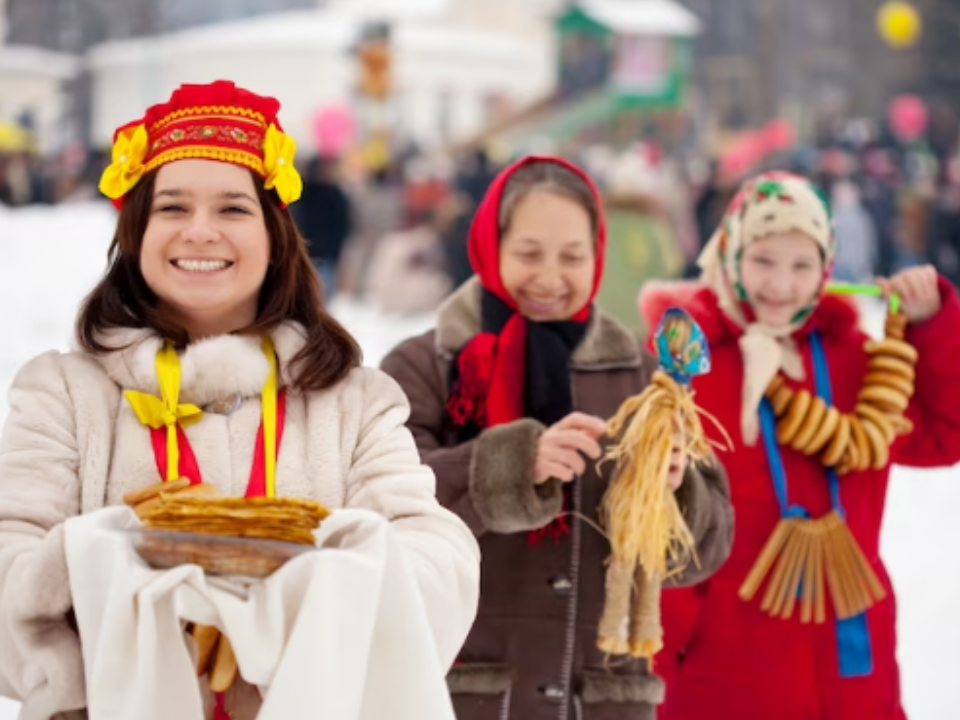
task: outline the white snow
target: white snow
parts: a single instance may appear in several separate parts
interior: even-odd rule
[[[911,720],[956,720],[960,715],[960,567],[960,525],[955,518],[960,506],[960,469],[930,471],[896,468],[890,490],[882,546],[899,598],[900,658],[906,707]],[[48,349],[69,347],[76,306],[103,272],[106,250],[113,233],[114,212],[107,204],[76,204],[54,208],[11,211],[0,208],[0,364],[0,422],[6,413],[6,391],[18,367],[31,357]],[[355,334],[364,349],[366,364],[375,365],[396,342],[430,327],[431,317],[406,318],[386,317],[365,306],[339,299],[332,304],[332,311]],[[0,699],[0,720],[14,720],[16,704]],[[878,325],[875,315],[870,325]]]

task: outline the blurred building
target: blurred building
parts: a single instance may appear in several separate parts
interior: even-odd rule
[[[7,0],[7,24],[12,41],[66,51],[81,51],[93,45],[110,40],[142,36],[280,11],[317,7],[325,4],[323,0],[163,0],[159,2],[152,0]]]
[[[159,33],[283,10],[318,6],[324,4],[322,0],[5,0],[7,40],[11,44],[41,48],[82,57],[89,48],[107,41],[155,35]],[[78,70],[64,85],[67,110],[73,124],[71,136],[86,143],[90,138],[93,113],[91,79],[81,63]]]
[[[560,54],[554,20],[580,1],[560,0],[4,0],[7,43],[93,58],[89,73],[84,63],[65,87],[79,137],[103,142],[103,124],[111,123],[114,101],[117,114],[161,96],[179,81],[201,78],[208,66],[263,90],[266,72],[284,58],[288,74],[271,72],[269,84],[307,127],[309,110],[297,105],[351,102],[355,70],[350,52],[360,27],[370,20],[388,20],[395,28],[391,67],[394,91],[390,111],[410,138],[429,143],[463,136],[469,129],[548,96],[557,81],[556,57]],[[882,117],[889,98],[904,91],[919,94],[931,104],[935,118],[954,117],[960,112],[960,6],[956,0],[911,0],[925,22],[921,39],[910,49],[893,49],[880,38],[875,23],[880,0],[676,0],[700,20],[692,64],[695,91],[691,108],[703,128],[758,127],[773,117],[784,117],[806,137],[815,136],[836,115]],[[618,25],[639,26],[661,10],[663,0],[592,0],[592,5],[617,6]],[[125,73],[137,87],[123,96],[103,88],[107,72]],[[258,70],[252,62],[227,64],[227,58],[251,61],[262,50],[273,58]],[[299,30],[277,19],[278,14],[303,20]],[[261,50],[248,56],[247,37]]]
[[[65,142],[68,130],[65,118],[69,108],[69,102],[64,90],[65,83],[77,75],[79,64],[75,56],[41,47],[7,43],[8,28],[5,22],[4,0],[0,0],[0,153],[24,150],[34,150],[43,153],[55,150]]]
[[[697,17],[675,0],[575,0],[558,9],[552,23],[557,43],[552,56],[558,81],[548,96],[535,99],[514,116],[485,129],[481,137],[530,152],[569,152],[596,145],[624,148],[641,139],[653,139],[662,147],[672,147],[683,135],[690,87],[692,47],[701,25]]]
[[[42,154],[60,149],[68,140],[70,131],[67,116],[70,103],[63,89],[65,83],[77,74],[79,63],[74,56],[34,47],[6,45],[0,44],[0,150],[34,150]]]
[[[146,105],[163,100],[180,83],[228,78],[255,91],[276,96],[283,105],[284,126],[307,151],[315,149],[314,126],[319,113],[334,107],[362,113],[368,102],[358,94],[359,64],[355,48],[364,31],[373,21],[389,27],[390,94],[377,110],[400,141],[431,147],[474,132],[504,105],[517,104],[549,91],[555,79],[551,60],[549,23],[535,32],[525,32],[507,25],[478,27],[451,10],[452,3],[422,0],[399,3],[340,1],[319,8],[253,17],[96,45],[87,51],[92,101],[91,141],[98,147],[108,143],[113,128],[139,114]],[[500,0],[479,0],[491,11]],[[356,118],[361,127],[366,118]]]
[[[549,14],[555,10],[558,0],[532,0],[528,3],[492,0],[163,0],[8,0],[8,32],[17,42],[86,55],[84,74],[70,88],[80,135],[96,147],[105,145],[113,128],[164,97],[181,82],[205,82],[222,76],[258,91],[275,95],[282,101],[287,128],[308,150],[312,148],[312,124],[323,107],[364,105],[357,94],[356,42],[370,22],[384,22],[391,27],[391,94],[387,120],[404,139],[423,145],[439,144],[476,130],[495,115],[550,90],[554,81]]]

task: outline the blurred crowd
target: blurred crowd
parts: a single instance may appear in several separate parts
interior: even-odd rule
[[[696,276],[695,260],[743,178],[761,170],[784,168],[812,178],[831,204],[839,245],[835,277],[858,283],[927,261],[960,286],[960,159],[955,146],[935,151],[922,139],[904,143],[891,135],[874,137],[840,132],[811,146],[793,146],[743,164],[697,152],[682,157],[663,152],[654,140],[643,141],[617,153],[603,147],[581,148],[571,159],[590,169],[611,211],[611,247],[623,257],[624,314],[633,314],[632,295],[647,276]],[[394,315],[428,312],[471,274],[466,244],[471,218],[492,177],[512,157],[478,147],[451,154],[406,153],[371,171],[342,159],[314,157],[301,162],[305,194],[293,209],[330,297],[342,292]],[[0,153],[0,203],[10,207],[97,199],[96,182],[106,157],[73,151],[43,159],[26,152]],[[600,298],[618,316],[616,287]]]

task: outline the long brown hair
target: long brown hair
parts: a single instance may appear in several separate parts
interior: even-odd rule
[[[320,281],[307,252],[306,245],[288,211],[281,206],[275,193],[266,190],[260,177],[252,173],[271,244],[271,261],[260,292],[257,318],[252,325],[241,330],[237,334],[258,336],[267,334],[286,321],[295,321],[306,329],[306,344],[294,358],[294,386],[301,391],[319,390],[335,385],[363,361],[360,347],[346,329],[325,311]],[[120,349],[102,343],[103,332],[119,328],[149,328],[181,349],[189,343],[188,332],[161,309],[156,296],[146,283],[140,268],[140,254],[153,200],[156,175],[155,170],[145,175],[126,197],[119,215],[116,233],[108,251],[108,268],[103,278],[84,301],[79,312],[75,330],[80,347],[91,353],[105,353]]]

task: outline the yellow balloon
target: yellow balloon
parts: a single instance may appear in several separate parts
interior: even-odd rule
[[[920,36],[922,28],[922,20],[914,6],[909,3],[898,0],[893,0],[883,4],[878,11],[877,20],[878,31],[887,43],[896,48],[905,48],[914,44]]]

